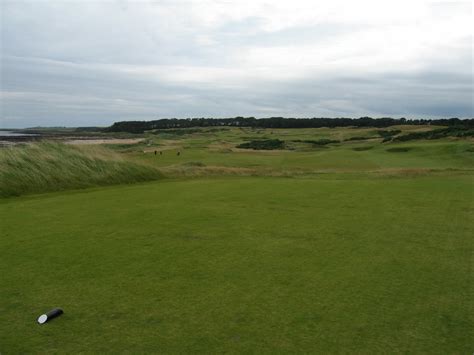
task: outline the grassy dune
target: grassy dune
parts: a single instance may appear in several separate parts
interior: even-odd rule
[[[40,143],[32,145],[0,149],[0,196],[4,197],[21,195],[21,194],[80,188],[112,184],[131,183],[155,179],[161,176],[157,169],[125,160],[121,155],[100,146],[74,146],[56,143]]]

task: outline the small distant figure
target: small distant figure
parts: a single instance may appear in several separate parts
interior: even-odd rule
[[[155,157],[157,155],[157,151],[155,149],[154,153]]]
[[[160,151],[160,155],[162,155],[162,151]]]
[[[178,151],[177,154],[177,156],[180,156],[180,151]]]

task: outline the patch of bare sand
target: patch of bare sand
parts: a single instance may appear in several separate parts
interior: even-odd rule
[[[126,138],[122,139],[116,138],[112,138],[110,139],[73,139],[67,140],[63,143],[75,145],[85,145],[106,144],[135,144],[140,142],[144,140],[144,138]]]

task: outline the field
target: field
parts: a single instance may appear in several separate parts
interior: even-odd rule
[[[141,143],[107,145],[111,157],[121,156],[124,164],[132,164],[137,170],[157,171],[156,181],[136,183],[134,172],[116,183],[135,182],[131,185],[100,186],[77,191],[60,184],[60,192],[40,193],[52,189],[50,184],[37,185],[37,191],[17,189],[22,196],[0,199],[1,240],[0,353],[154,352],[173,353],[202,352],[206,353],[345,352],[368,353],[393,352],[439,353],[471,353],[474,335],[473,210],[473,140],[453,138],[382,143],[376,129],[348,129],[255,130],[234,128],[220,130],[204,129],[160,132],[144,135]],[[279,139],[285,142],[284,150],[237,149],[236,145],[261,139]],[[36,316],[54,307],[62,307],[66,314],[41,327],[35,323]],[[393,127],[405,132],[435,127]],[[2,169],[21,174],[13,163]],[[338,140],[321,146],[310,141]],[[103,184],[99,179],[77,188]],[[44,169],[45,180],[53,168]]]

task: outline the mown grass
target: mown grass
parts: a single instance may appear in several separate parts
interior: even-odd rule
[[[22,194],[81,188],[103,185],[129,183],[144,181],[159,178],[161,175],[157,169],[126,160],[120,155],[103,147],[97,146],[75,146],[49,142],[43,143],[0,149],[0,197],[18,196]]]
[[[4,200],[0,204],[1,235],[0,346],[2,353],[295,353],[472,353],[473,316],[472,271],[473,232],[473,183],[471,177],[372,178],[333,178],[326,179],[250,178],[222,178],[179,181],[166,180],[144,184],[38,195]],[[66,314],[43,326],[36,325],[38,315],[54,307],[62,307]]]
[[[252,169],[261,175],[274,175],[283,172],[293,172],[297,175],[305,172],[309,173],[326,172],[357,172],[380,171],[398,169],[455,169],[469,171],[474,171],[474,156],[471,150],[473,145],[467,140],[441,140],[437,141],[413,141],[405,143],[391,143],[371,142],[369,146],[368,142],[345,142],[338,145],[332,145],[323,147],[301,147],[301,149],[272,151],[235,149],[232,145],[210,142],[207,147],[195,147],[191,145],[186,146],[182,144],[162,142],[160,146],[152,147],[144,155],[143,151],[133,153],[129,153],[133,158],[167,170],[176,168],[191,162],[199,162],[206,166]],[[155,156],[152,149],[163,150],[163,154]],[[181,154],[177,155],[178,150]]]

